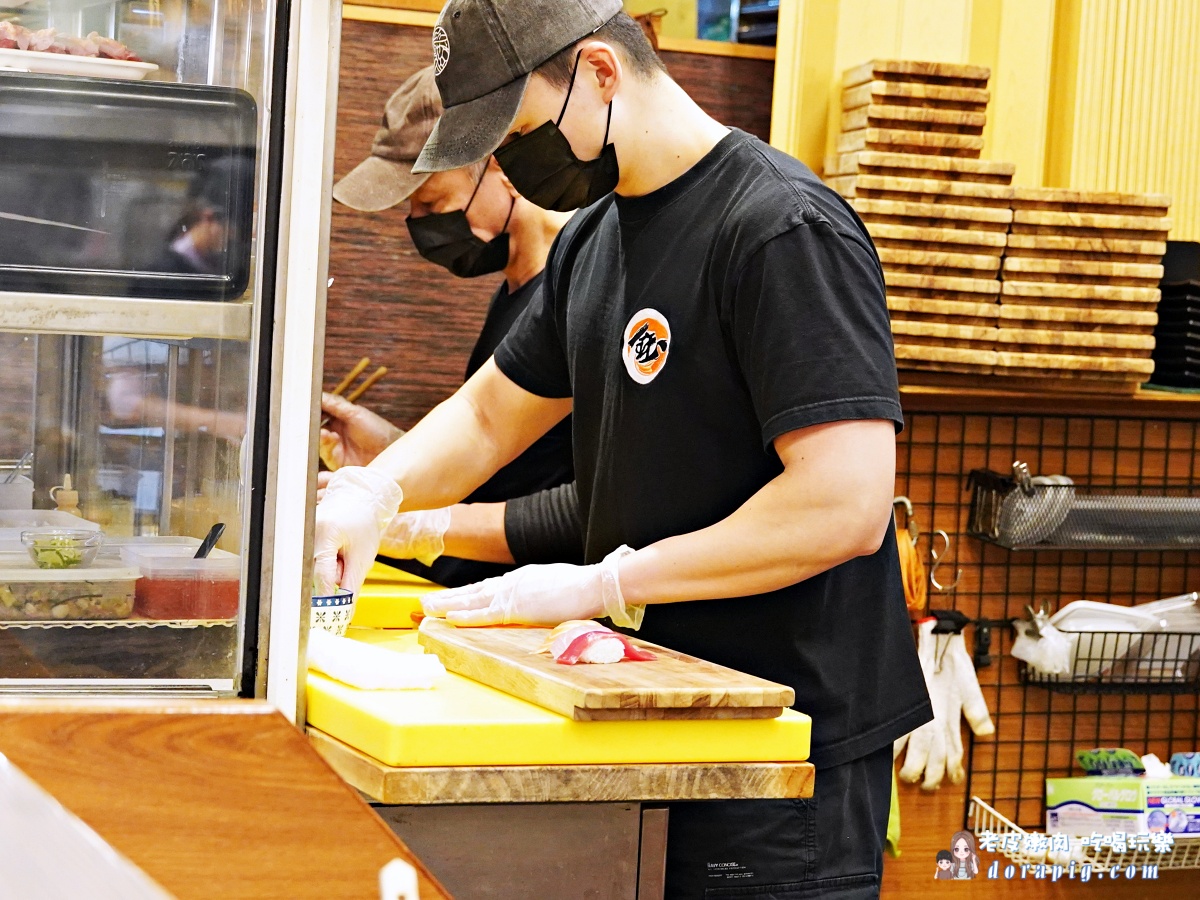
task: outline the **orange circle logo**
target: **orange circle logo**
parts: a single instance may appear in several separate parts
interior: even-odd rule
[[[653,309],[647,308],[635,313],[624,329],[622,355],[627,372],[634,381],[640,384],[648,384],[655,379],[665,366],[670,351],[671,341],[670,327],[665,316]]]

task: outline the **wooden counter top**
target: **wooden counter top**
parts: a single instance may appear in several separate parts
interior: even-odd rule
[[[288,898],[378,900],[378,869],[398,857],[417,866],[422,900],[450,897],[400,840],[322,761],[299,731],[266,704],[254,701],[112,701],[0,699],[0,752],[163,887],[182,900]]]
[[[395,805],[590,802],[606,802],[791,798],[812,797],[815,768],[809,763],[708,763],[620,765],[578,765],[404,768],[388,766],[311,726],[308,737],[317,751],[346,782],[380,803]]]

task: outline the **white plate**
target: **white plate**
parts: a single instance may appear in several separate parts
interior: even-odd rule
[[[122,80],[142,80],[151,72],[157,71],[158,66],[152,63],[125,61],[60,54],[37,51],[24,51],[16,49],[0,49],[0,70],[13,70],[41,74],[69,75]]]

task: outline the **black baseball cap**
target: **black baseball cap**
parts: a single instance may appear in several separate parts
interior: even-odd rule
[[[413,167],[413,173],[429,173],[466,167],[488,157],[507,136],[524,96],[531,72],[543,63],[599,29],[622,10],[622,0],[448,0],[433,31],[434,73],[445,111]]]

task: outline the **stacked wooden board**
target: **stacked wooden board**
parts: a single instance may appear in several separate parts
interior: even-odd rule
[[[926,62],[877,60],[844,73],[839,154],[826,161],[826,181],[853,204],[871,234],[883,264],[899,368],[977,374],[989,374],[996,366],[1000,315],[1000,270],[1011,218],[1013,164],[981,160],[990,72],[983,67]]]
[[[1165,243],[1170,224],[1167,214],[1171,200],[1166,195],[1078,191],[1042,188],[1016,188],[1013,197],[1014,216],[1002,270],[1001,312],[997,364],[999,374],[1109,382],[1114,389],[1135,390],[1153,371],[1154,334]]]
[[[884,271],[898,367],[903,370],[1005,376],[1011,384],[1051,388],[1133,391],[1153,370],[1154,332],[1170,199],[1162,195],[1012,188],[1014,164],[980,160],[988,99],[988,69],[976,66],[878,59],[844,73],[838,153],[825,161],[825,181],[853,204],[875,242]]]

